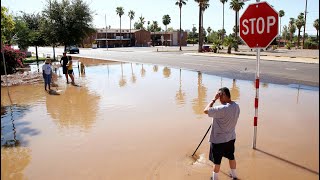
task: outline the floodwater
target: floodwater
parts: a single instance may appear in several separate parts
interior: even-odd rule
[[[241,111],[236,131],[237,135],[236,146],[237,173],[241,179],[319,179],[319,87],[314,88],[297,85],[287,86],[261,83],[260,88],[259,111],[257,142],[257,150],[252,150],[255,86],[255,82],[229,79],[186,70],[154,65],[103,61],[84,59],[79,60],[86,65],[85,74],[78,73],[77,63],[74,63],[75,81],[79,86],[67,85],[60,68],[58,73],[58,88],[54,87],[61,95],[50,95],[45,92],[42,84],[18,86],[9,88],[12,106],[10,104],[7,88],[1,88],[1,103],[4,107],[1,110],[1,179],[30,179],[35,180],[50,179],[101,179],[120,180],[124,179],[145,180],[187,180],[210,179],[213,164],[208,161],[208,135],[193,158],[191,156],[212,121],[203,112],[204,107],[213,97],[218,88],[225,86],[230,88],[232,99],[239,103]],[[230,179],[227,175],[229,170],[227,159],[222,160],[220,179]]]

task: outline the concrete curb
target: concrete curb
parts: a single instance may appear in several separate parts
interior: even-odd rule
[[[298,57],[294,57],[278,56],[280,57],[275,56],[271,56],[263,55],[264,56],[260,56],[260,60],[275,61],[289,62],[302,63],[315,64],[319,64],[319,58],[312,58]],[[255,60],[257,56],[253,55],[244,55],[226,54],[218,54],[194,53],[183,53],[186,55],[198,56],[213,57],[221,57],[236,58],[240,58],[251,59]]]

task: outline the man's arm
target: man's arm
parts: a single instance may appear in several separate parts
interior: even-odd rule
[[[219,99],[220,95],[220,94],[221,93],[217,92],[214,99],[209,103],[208,104],[204,110],[204,113],[207,114],[208,114],[208,110],[212,107],[216,100]]]

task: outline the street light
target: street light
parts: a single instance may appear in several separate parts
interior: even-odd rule
[[[108,41],[107,36],[108,32],[107,34],[108,29],[106,21],[106,13],[105,16],[105,20],[106,34],[106,41],[107,51],[108,49]]]

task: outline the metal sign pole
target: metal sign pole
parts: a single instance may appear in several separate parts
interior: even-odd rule
[[[257,128],[258,112],[258,107],[259,91],[259,81],[260,65],[260,48],[258,48],[257,51],[257,56],[256,54],[257,58],[256,69],[257,69],[256,74],[256,79],[255,83],[256,89],[255,104],[254,102],[255,110],[254,124],[254,128],[253,145],[253,149],[256,149],[257,132]]]

